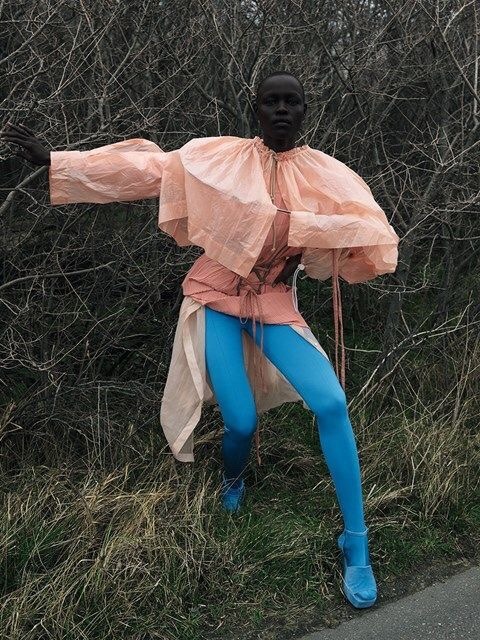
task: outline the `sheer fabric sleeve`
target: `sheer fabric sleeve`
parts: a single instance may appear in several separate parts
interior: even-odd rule
[[[169,154],[163,151],[153,142],[139,138],[127,140],[85,151],[52,151],[49,172],[49,188],[51,205],[78,203],[105,203],[136,200],[159,197],[163,167]]]
[[[292,212],[290,219],[290,244],[302,246],[302,260],[307,275],[313,278],[324,280],[332,275],[333,249],[339,250],[339,276],[350,284],[364,282],[386,273],[395,272],[398,261],[398,245],[399,239],[393,228],[388,222],[383,211],[379,207],[377,210],[349,211],[343,214],[320,215],[309,212]]]
[[[314,278],[327,279],[332,273],[333,261],[338,259],[338,275],[349,283],[359,283],[396,270],[398,259],[398,248],[399,238],[380,205],[375,199],[370,188],[360,175],[338,160],[318,150],[310,150],[298,156],[298,175],[286,176],[291,182],[295,180],[302,185],[302,190],[292,192],[289,236],[288,245],[302,247],[302,258],[306,274]]]

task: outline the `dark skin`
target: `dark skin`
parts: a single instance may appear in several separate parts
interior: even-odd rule
[[[305,116],[307,108],[300,85],[295,79],[287,75],[269,77],[263,84],[255,100],[254,111],[263,133],[262,139],[265,145],[276,152],[286,151],[295,147],[295,142]],[[36,165],[45,166],[50,165],[50,152],[40,141],[32,130],[22,124],[15,124],[8,122],[4,129],[0,131],[0,137],[6,142],[18,145],[13,154]],[[293,274],[301,259],[301,254],[288,258],[281,273],[276,278],[272,283],[285,282]]]
[[[0,136],[8,143],[13,143],[21,147],[15,150],[14,154],[36,165],[50,165],[50,151],[45,148],[32,130],[22,124],[15,124],[8,122],[5,129],[0,132]]]
[[[266,79],[262,84],[259,92],[255,99],[254,111],[263,133],[262,139],[266,146],[276,152],[286,151],[295,147],[295,142],[306,114],[307,104],[304,99],[301,86],[295,78],[287,75],[278,75]],[[284,121],[283,125],[280,121]]]

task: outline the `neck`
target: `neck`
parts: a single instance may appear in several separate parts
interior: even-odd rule
[[[264,144],[272,150],[278,152],[287,151],[295,147],[295,138],[292,136],[277,138],[279,137],[273,137],[265,133],[262,138]]]

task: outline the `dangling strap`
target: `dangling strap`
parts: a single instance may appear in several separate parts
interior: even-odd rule
[[[336,373],[344,390],[345,390],[345,354],[343,330],[342,308],[341,299],[341,292],[339,282],[339,255],[342,249],[333,249],[332,258],[332,295],[335,336],[335,359]],[[341,370],[339,376],[338,357],[338,348],[339,326],[340,328],[341,356]]]
[[[299,263],[296,269],[293,277],[292,292],[293,303],[296,311],[298,312],[298,307],[297,286],[297,280],[298,272],[305,269],[305,265],[301,263]]]
[[[242,300],[241,307],[245,306],[245,322],[249,316],[252,321],[253,360],[253,384],[255,399],[258,392],[258,384],[265,393],[265,384],[262,358],[263,352],[263,341],[264,333],[263,322],[257,294],[253,289],[249,289]],[[260,342],[260,359],[257,366],[256,347],[256,328],[257,318],[259,321],[261,333]],[[258,465],[261,466],[261,459],[259,449],[260,444],[259,431],[259,423],[255,431],[256,453]],[[256,304],[258,313],[255,313],[254,304],[254,299]],[[242,314],[239,321],[244,324]]]
[[[252,333],[254,346],[254,376],[255,380],[254,387],[256,391],[258,385],[256,384],[264,385],[263,368],[262,358],[263,352],[263,332],[264,332],[262,319],[260,314],[261,341],[260,350],[261,351],[259,364],[258,365],[260,370],[259,373],[260,374],[259,379],[257,383],[257,366],[255,362],[255,355],[256,351],[255,346],[255,332],[256,318],[254,315],[252,319],[253,323]],[[258,422],[255,432],[256,453],[258,466],[261,466],[261,460],[259,446],[260,448],[260,433],[259,435],[260,425],[257,417]],[[256,298],[257,304],[258,306],[258,298]]]

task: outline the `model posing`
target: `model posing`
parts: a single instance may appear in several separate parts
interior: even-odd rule
[[[263,136],[250,139],[228,136],[193,139],[177,150],[165,152],[152,142],[142,139],[132,139],[86,151],[48,151],[25,125],[8,123],[2,133],[3,140],[18,145],[17,155],[33,163],[49,165],[50,200],[53,205],[78,202],[105,203],[160,197],[159,228],[173,237],[180,246],[195,245],[205,249],[182,281],[184,297],[176,330],[170,366],[162,400],[161,423],[174,457],[183,462],[193,462],[193,431],[200,418],[203,402],[218,404],[224,422],[222,504],[228,512],[239,511],[245,494],[244,474],[255,434],[258,454],[258,418],[261,413],[284,402],[301,400],[315,415],[321,448],[333,482],[345,526],[337,541],[343,557],[343,592],[354,607],[370,607],[376,600],[377,590],[369,556],[358,453],[346,403],[343,340],[341,370],[335,349],[336,371],[298,310],[295,281],[299,270],[322,281],[332,276],[336,347],[342,312],[338,276],[350,283],[365,281],[396,269],[398,237],[361,177],[338,160],[307,145],[295,146],[307,109],[303,85],[293,74],[281,71],[265,77],[256,89],[255,111]],[[285,283],[295,271],[293,288]]]

